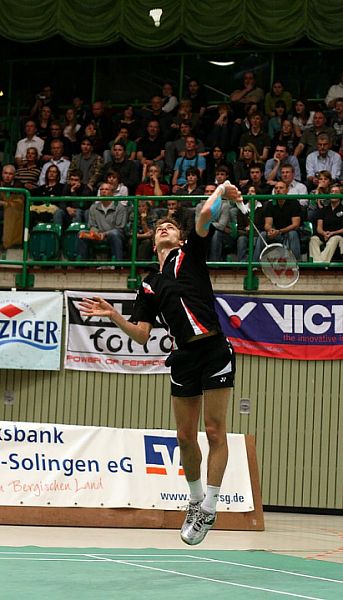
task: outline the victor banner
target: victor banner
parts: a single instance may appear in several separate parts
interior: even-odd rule
[[[180,461],[180,454],[175,431],[161,430],[143,430],[18,422],[2,422],[0,424],[0,505],[13,506],[97,507],[115,508],[124,507],[148,509],[178,510],[185,506],[189,500],[188,488]],[[254,510],[252,490],[244,434],[228,434],[229,460],[224,477],[218,504],[218,511],[248,512]],[[206,460],[208,452],[208,444],[204,433],[200,433],[198,439],[204,458],[202,462],[202,480],[206,483]]]
[[[0,369],[58,370],[60,369],[61,332],[63,304],[63,294],[58,292],[32,292],[2,291],[0,295]]]

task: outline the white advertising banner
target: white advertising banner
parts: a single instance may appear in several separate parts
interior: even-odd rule
[[[24,506],[87,507],[98,507],[115,508],[126,507],[146,509],[178,510],[186,505],[189,497],[187,485],[180,462],[180,454],[175,431],[123,429],[19,422],[0,422],[0,505]],[[228,434],[229,460],[222,484],[218,505],[218,511],[248,512],[254,510],[253,499],[244,434]],[[208,446],[205,434],[200,432],[199,441],[204,457],[202,464],[202,480],[206,483],[206,462]]]
[[[171,351],[172,343],[171,338],[161,324],[157,322],[154,327],[147,343],[143,346],[135,342],[124,333],[108,317],[86,317],[81,315],[79,309],[79,303],[83,297],[93,297],[95,292],[88,292],[66,291],[65,295],[67,320],[67,328],[64,365],[66,369],[120,373],[152,373],[156,374],[169,373],[169,369],[165,365],[165,360]],[[110,303],[128,320],[131,316],[136,293],[95,293]]]
[[[32,292],[0,291],[0,369],[56,370],[60,370],[61,333],[63,302],[63,294],[58,292]]]

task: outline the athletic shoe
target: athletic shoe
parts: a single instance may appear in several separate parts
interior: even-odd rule
[[[199,509],[197,513],[196,517],[192,524],[186,527],[184,531],[181,530],[181,536],[183,541],[187,544],[192,545],[196,545],[202,542],[205,537],[207,533],[214,525],[216,521],[216,514],[212,514],[204,512],[203,510]]]
[[[187,508],[186,517],[180,531],[181,538],[183,539],[183,536],[187,534],[186,533],[187,529],[192,526],[197,517],[200,510],[201,502],[198,502],[194,503],[189,503]]]

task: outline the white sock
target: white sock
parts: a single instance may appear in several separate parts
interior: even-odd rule
[[[201,479],[199,479],[195,481],[188,481],[189,488],[190,492],[190,502],[193,503],[202,502],[204,498],[204,493],[202,485]]]
[[[201,505],[202,510],[207,513],[214,514],[216,511],[216,505],[219,497],[220,487],[208,485],[207,487],[207,491],[204,499]]]

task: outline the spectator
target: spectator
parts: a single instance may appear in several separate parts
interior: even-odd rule
[[[36,95],[36,99],[34,104],[30,112],[30,118],[37,119],[39,114],[43,107],[48,106],[51,110],[51,115],[53,118],[57,118],[59,113],[58,107],[54,97],[54,92],[53,88],[49,85],[44,85],[41,91]]]
[[[285,102],[282,100],[277,100],[275,103],[274,115],[269,119],[268,126],[268,134],[271,140],[281,129],[283,121],[287,118],[287,111]]]
[[[266,93],[264,106],[266,115],[270,118],[277,115],[277,111],[276,110],[278,102],[282,101],[285,106],[285,112],[287,115],[290,111],[292,106],[292,97],[291,92],[285,91],[283,82],[277,78],[273,83],[270,92]]]
[[[192,135],[192,125],[191,121],[185,120],[180,123],[178,131],[178,137],[173,141],[167,141],[165,145],[165,171],[169,173],[172,172],[176,161],[178,157],[183,155],[185,151],[186,145],[186,138],[190,135]],[[205,150],[203,142],[197,138],[196,141],[197,148],[199,153],[202,154]]]
[[[340,153],[340,154],[343,159],[343,97],[336,99],[334,104],[335,110],[333,117],[331,121],[331,125],[335,133],[335,144],[333,149]]]
[[[299,202],[276,197],[279,195],[286,195],[288,191],[287,185],[282,181],[278,181],[274,188],[276,203],[268,202],[265,208],[264,231],[261,235],[268,244],[273,243],[280,243],[292,251],[298,261],[301,253],[300,244],[300,239],[298,231],[301,221],[301,208]],[[258,261],[261,253],[264,247],[263,241],[258,237],[254,252],[254,261]]]
[[[88,186],[91,191],[94,191],[97,182],[100,176],[101,171],[103,167],[103,160],[99,155],[94,153],[93,141],[88,136],[84,136],[81,141],[80,148],[81,150],[80,154],[74,155],[71,162],[68,174],[68,179],[70,171],[80,170],[82,174],[82,183]]]
[[[295,179],[295,173],[294,166],[289,163],[284,163],[281,168],[281,180],[287,185],[288,191],[287,193],[291,195],[299,195],[303,194],[307,195],[308,191],[305,185]],[[301,199],[300,197],[299,201],[300,205],[305,207],[309,205],[308,199]]]
[[[186,171],[191,166],[199,169],[201,177],[206,167],[206,163],[205,158],[198,153],[197,144],[196,139],[194,135],[188,135],[185,141],[186,147],[184,156],[177,159],[174,168],[174,172],[172,180],[172,190],[173,194],[177,194],[180,189],[186,184]]]
[[[248,255],[249,234],[250,228],[250,207],[248,204],[249,212],[245,214],[238,210],[237,223],[238,236],[237,239],[237,259],[239,262],[243,262],[247,261]],[[254,211],[254,224],[260,232],[263,231],[264,225],[264,206],[259,200],[255,200]],[[247,191],[247,195],[259,195],[265,193],[256,186],[250,185]],[[257,240],[257,234],[254,229],[254,248]]]
[[[225,165],[228,169],[228,178],[231,182],[235,181],[233,169],[233,165],[226,162],[224,152],[221,146],[215,145],[208,155],[206,160],[207,164],[206,169],[206,180],[210,182],[215,180],[215,174],[216,168]]]
[[[249,180],[250,174],[250,166],[255,163],[259,161],[259,157],[256,148],[253,143],[246,143],[242,148],[241,156],[234,164],[234,178],[237,186],[241,189],[246,186]]]
[[[62,143],[63,147],[63,156],[66,158],[71,159],[72,153],[72,143],[67,137],[63,135],[62,130],[61,124],[56,121],[52,121],[50,127],[50,134],[45,140],[42,152],[42,156],[41,160],[45,163],[52,159],[52,151],[51,147],[53,142],[58,141]]]
[[[38,154],[38,158],[41,156],[44,144],[44,141],[36,135],[37,129],[35,122],[32,120],[28,120],[25,125],[25,131],[26,137],[18,141],[15,153],[15,162],[18,167],[24,166],[27,150],[30,146],[36,148]]]
[[[186,196],[187,195],[203,195],[203,187],[201,184],[201,178],[199,170],[194,167],[189,167],[186,172],[186,183],[183,189],[178,192],[178,195]]]
[[[84,100],[79,96],[74,96],[72,100],[72,104],[76,114],[76,118],[77,122],[81,127],[83,129],[84,129],[87,122],[89,122],[90,118],[90,114],[89,110],[85,107],[84,102]]]
[[[281,130],[276,134],[272,140],[271,145],[271,152],[274,153],[277,145],[281,143],[282,144],[286,144],[288,149],[289,154],[293,155],[296,147],[298,145],[299,139],[296,134],[295,129],[291,121],[284,119],[281,125]]]
[[[48,137],[50,133],[50,128],[52,120],[52,112],[50,106],[46,105],[47,106],[43,106],[39,113],[39,116],[36,122],[37,131],[36,133],[38,137],[45,141]]]
[[[284,143],[279,143],[276,147],[275,153],[272,159],[267,160],[265,167],[265,177],[269,185],[274,186],[277,181],[281,180],[281,169],[284,164],[290,164],[294,167],[295,178],[299,181],[301,180],[301,176],[299,163],[297,158],[292,155],[289,155],[287,145]]]
[[[34,197],[58,197],[62,195],[63,190],[63,186],[60,182],[61,176],[59,169],[55,164],[50,164],[45,171],[44,179],[45,183],[41,185],[35,190]],[[34,227],[37,223],[42,222],[46,223],[52,222],[54,214],[58,209],[58,205],[50,203],[34,202],[30,207],[30,228]]]
[[[157,122],[159,126],[159,132],[164,139],[167,139],[168,134],[170,125],[172,121],[172,118],[170,114],[162,110],[163,106],[163,99],[159,96],[153,96],[151,99],[151,107],[147,108],[143,108],[141,112],[141,129],[140,133],[144,138],[147,134],[150,135],[148,129],[151,122]]]
[[[335,99],[343,97],[343,69],[339,74],[339,83],[337,84],[332,85],[329,89],[327,95],[325,99],[325,102],[328,107],[329,108],[333,108],[335,104]]]
[[[2,212],[3,219],[2,242],[2,247],[6,250],[15,246],[21,246],[23,239],[24,207],[24,197],[18,193],[14,192],[9,194],[4,191],[0,191],[0,216]],[[0,187],[11,188],[19,188],[23,187],[20,182],[16,178],[16,171],[14,165],[7,164],[2,167],[1,176]]]
[[[331,198],[328,206],[324,206],[319,212],[316,230],[317,235],[313,235],[310,240],[310,245],[309,249],[310,255],[314,262],[330,262],[335,254],[337,248],[339,248],[340,258],[343,253],[343,207],[340,198]],[[343,190],[339,184],[333,184],[330,188],[330,193],[335,194],[342,194]]]
[[[148,201],[144,200],[138,200],[138,219],[137,242],[137,252],[136,256],[137,260],[149,260],[152,258],[153,250],[153,241],[155,225],[158,218],[157,214]],[[130,216],[128,232],[129,234],[129,247],[132,248],[133,211]]]
[[[246,104],[252,102],[257,104],[260,110],[262,108],[261,104],[262,105],[264,94],[263,90],[257,86],[255,75],[253,71],[246,71],[243,76],[243,87],[232,92],[230,96],[233,110],[236,118],[244,118],[244,108]]]
[[[109,143],[114,137],[114,129],[112,119],[106,114],[105,103],[98,100],[93,103],[92,106],[90,121],[93,122],[97,132],[99,141],[101,141],[103,145],[100,155],[107,148]]]
[[[133,106],[129,104],[124,108],[122,113],[120,114],[115,123],[115,131],[117,136],[119,131],[122,126],[126,126],[129,130],[129,139],[137,141],[138,136],[138,132],[140,128],[140,123],[135,113]]]
[[[309,128],[313,126],[314,111],[310,110],[307,100],[299,99],[295,102],[292,122],[295,129],[296,137],[300,138],[304,131]]]
[[[147,126],[147,134],[137,143],[137,159],[143,168],[144,163],[150,166],[153,162],[158,163],[162,170],[164,166],[164,141],[160,133],[160,122],[154,119],[149,122]]]
[[[102,156],[105,151],[105,145],[93,121],[91,121],[86,125],[84,133],[86,137],[87,137],[91,140],[93,147],[95,153],[101,156]]]
[[[114,170],[119,172],[122,182],[128,189],[130,195],[133,195],[138,184],[139,178],[138,168],[135,163],[127,158],[125,144],[122,142],[117,142],[113,144],[111,151],[112,159],[104,165],[101,176],[101,180],[104,181],[108,170]]]
[[[78,147],[78,142],[80,135],[81,125],[77,121],[77,117],[76,110],[72,107],[68,107],[65,113],[65,125],[63,131],[63,135],[68,138],[72,145],[73,155]]]
[[[22,161],[22,166],[18,168],[16,174],[17,178],[20,183],[20,187],[24,187],[29,190],[35,190],[38,186],[38,181],[40,173],[40,169],[38,166],[38,150],[34,147],[29,147],[26,152],[26,157],[24,161]]]
[[[264,164],[260,162],[250,163],[249,174],[249,179],[246,185],[241,187],[241,191],[244,195],[249,193],[249,189],[252,187],[259,190],[257,193],[265,195],[269,194],[271,191],[271,186],[265,181],[264,172]]]
[[[263,161],[267,160],[270,147],[271,143],[269,136],[264,132],[262,127],[263,119],[262,115],[259,113],[255,113],[250,117],[250,121],[251,125],[250,130],[242,135],[240,139],[239,145],[241,149],[241,157],[243,154],[243,149],[248,143],[252,143],[256,148],[259,155]]]
[[[329,136],[331,144],[333,144],[335,140],[335,134],[334,130],[330,127],[326,127],[326,117],[322,110],[317,110],[314,114],[313,120],[313,124],[310,128],[306,128],[303,133],[297,146],[294,151],[294,154],[297,158],[305,151],[306,156],[317,149],[317,139],[320,134],[325,133]]]
[[[235,250],[235,241],[231,234],[230,206],[228,202],[221,199],[220,202],[220,207],[218,211],[218,217],[216,221],[212,222],[211,226],[214,230],[209,240],[208,260],[218,262],[223,261],[224,255],[224,250],[233,251]],[[204,198],[196,207],[195,216],[196,222],[199,217],[202,208],[206,201]]]
[[[137,145],[135,141],[129,139],[129,127],[126,125],[122,125],[119,130],[117,135],[114,140],[110,144],[110,149],[114,143],[119,142],[123,142],[125,145],[127,158],[131,160],[136,160]],[[111,155],[110,150],[105,150],[104,155],[104,162],[111,160]]]
[[[194,212],[186,207],[182,206],[182,203],[172,199],[167,201],[167,210],[165,216],[172,218],[178,223],[187,237],[190,232],[194,226]]]
[[[162,109],[165,113],[170,114],[175,114],[178,104],[178,99],[174,94],[173,85],[169,82],[164,82],[162,89]]]
[[[229,151],[231,148],[231,143],[233,123],[233,115],[229,105],[221,102],[216,108],[215,115],[215,120],[211,119],[209,125],[209,131],[206,137],[207,146],[214,147],[212,146],[218,145],[222,147],[225,151]],[[206,114],[210,114],[209,109]]]
[[[178,136],[181,123],[185,121],[189,122],[191,126],[192,133],[196,133],[199,121],[199,114],[193,113],[192,110],[192,104],[191,100],[187,99],[181,99],[176,116],[172,120],[169,130],[170,130],[167,137],[167,141],[172,141]]]
[[[115,197],[119,196],[123,197],[128,196],[128,189],[121,181],[120,173],[116,171],[109,169],[106,174],[105,183],[109,183],[112,187],[113,191],[112,195]],[[128,200],[120,200],[120,204],[127,206],[128,204]],[[98,190],[97,195],[100,196],[101,183]]]
[[[127,208],[120,203],[114,203],[111,199],[114,190],[110,184],[103,182],[100,187],[100,200],[91,205],[89,212],[88,224],[91,232],[96,234],[95,239],[79,237],[77,246],[78,254],[82,260],[87,260],[96,247],[97,242],[106,242],[111,250],[111,257],[115,256],[115,260],[123,260],[123,251],[125,236],[125,228],[127,220]]]
[[[188,83],[186,95],[186,98],[191,101],[192,109],[192,113],[193,113],[202,117],[205,112],[207,105],[207,100],[205,91],[203,86],[199,82],[196,78],[191,78]]]
[[[332,183],[333,183],[331,174],[328,170],[323,170],[318,173],[318,180],[317,187],[313,189],[311,193],[315,195],[324,194],[329,194]],[[319,198],[311,200],[308,206],[308,220],[315,224],[317,220],[318,216],[318,212],[325,206],[329,204],[329,200]]]
[[[307,155],[306,162],[306,172],[308,185],[311,189],[318,185],[318,172],[325,170],[329,171],[333,180],[339,180],[340,176],[342,160],[339,154],[330,149],[330,137],[326,134],[320,134],[317,138],[317,150]]]
[[[70,165],[70,160],[63,157],[64,151],[64,144],[59,140],[57,139],[51,142],[51,159],[44,164],[40,174],[39,181],[38,180],[39,186],[44,185],[46,172],[50,165],[55,165],[60,172],[60,180],[61,184],[66,183],[67,179],[68,170]]]
[[[169,194],[169,186],[161,182],[161,170],[158,164],[152,163],[150,166],[144,165],[143,170],[143,174],[142,181],[137,187],[135,193],[136,196],[161,196]],[[156,204],[153,206],[157,206]]]
[[[53,216],[53,222],[61,225],[64,230],[73,222],[78,222],[80,223],[84,221],[84,210],[82,202],[72,202],[64,201],[59,203],[58,209]],[[77,170],[69,172],[69,182],[64,185],[62,192],[63,196],[77,197],[80,196],[89,196],[91,193],[89,187],[82,183],[82,172]]]

